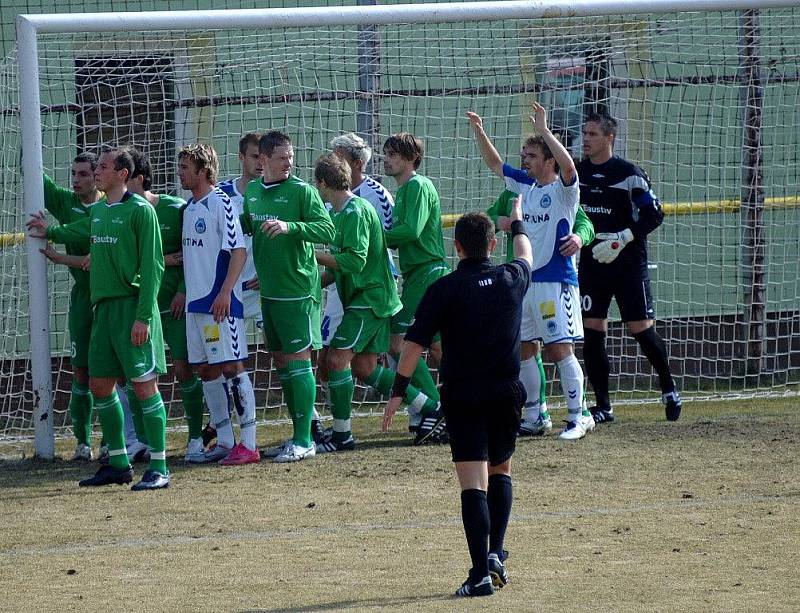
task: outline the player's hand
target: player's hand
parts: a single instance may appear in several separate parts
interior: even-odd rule
[[[482,118],[478,114],[471,111],[466,112],[466,116],[474,130],[479,131],[483,130],[482,122]]]
[[[39,252],[43,254],[47,259],[56,264],[61,264],[61,253],[56,250],[53,246],[52,243],[48,242],[45,248],[39,249]]]
[[[131,343],[136,347],[143,345],[149,338],[149,326],[146,324],[137,320],[135,321],[131,330]]]
[[[386,405],[384,412],[381,429],[385,432],[391,428],[394,416],[399,408],[402,401],[402,397],[396,396],[390,398]]]
[[[607,264],[615,260],[623,248],[628,244],[633,241],[633,235],[630,229],[626,229],[618,233],[598,233],[596,237],[599,241],[592,249],[594,259],[601,263]]]
[[[271,238],[273,238],[279,235],[288,233],[288,226],[287,222],[279,220],[267,220],[261,224],[261,231],[266,234]]]
[[[165,266],[181,266],[183,261],[182,252],[181,251],[173,253],[164,255],[164,262]]]
[[[86,255],[83,260],[81,264],[81,269],[87,272],[89,272],[91,267],[91,255]]]
[[[549,130],[548,129],[545,108],[536,101],[532,105],[533,114],[528,118],[531,120],[534,129],[537,133],[541,134]]]
[[[259,281],[257,277],[254,277],[244,283],[244,287],[248,290],[258,290],[260,289],[260,285]]]
[[[561,239],[561,245],[559,249],[560,256],[571,257],[579,252],[583,245],[582,239],[577,234],[569,234]]]
[[[174,319],[181,319],[184,315],[185,311],[186,297],[185,293],[181,292],[177,292],[173,298],[170,305],[170,311]]]
[[[216,323],[220,323],[226,318],[230,316],[231,292],[224,289],[221,289],[211,306],[211,312]]]
[[[501,231],[506,232],[510,232],[511,228],[511,218],[507,216],[498,216],[496,223],[496,227]]]
[[[32,238],[39,238],[41,239],[46,238],[46,233],[48,228],[48,224],[46,220],[44,211],[39,211],[39,212],[31,214],[31,218],[26,223],[26,228]]]
[[[510,222],[517,221],[517,220],[522,221],[522,197],[517,195],[512,202],[512,207],[510,215],[509,230],[510,228]]]

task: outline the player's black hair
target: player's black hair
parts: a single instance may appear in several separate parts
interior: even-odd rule
[[[111,153],[114,155],[114,171],[120,171],[124,169],[128,171],[126,182],[132,178],[135,166],[133,158],[128,147],[113,147],[108,145],[104,145],[101,150],[102,154]]]
[[[473,212],[462,215],[456,222],[454,233],[454,238],[460,245],[464,254],[468,258],[482,259],[487,257],[490,243],[495,237],[495,228],[494,223],[484,212]]]
[[[152,172],[151,165],[148,158],[140,151],[134,147],[127,147],[127,149],[134,161],[134,169],[131,175],[131,178],[141,175],[143,178],[142,186],[145,191],[149,191],[152,186]]]
[[[402,132],[391,136],[385,141],[383,148],[384,152],[390,152],[398,154],[404,159],[414,162],[414,168],[418,169],[424,157],[424,145],[421,139],[410,133]]]
[[[289,146],[293,145],[289,136],[279,131],[270,131],[263,135],[259,141],[259,153],[271,158],[271,156],[276,148],[284,146]]]
[[[599,124],[601,130],[605,136],[611,135],[616,136],[618,128],[618,121],[606,113],[600,112],[591,112],[585,118],[584,123],[593,122]]]
[[[98,158],[94,153],[88,152],[83,152],[74,157],[73,163],[88,163],[93,171],[97,168]]]
[[[316,182],[324,182],[327,187],[336,190],[346,190],[350,189],[351,175],[350,167],[345,160],[332,153],[323,155],[316,161],[314,172]]]
[[[256,132],[250,132],[243,135],[240,139],[238,145],[240,155],[246,155],[248,147],[252,145],[259,146],[263,134]]]

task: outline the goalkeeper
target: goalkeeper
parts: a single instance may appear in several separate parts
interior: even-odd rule
[[[597,231],[595,242],[583,246],[579,267],[581,302],[585,330],[584,360],[588,377],[595,393],[596,405],[590,409],[597,423],[614,421],[609,395],[610,363],[606,348],[607,316],[612,297],[616,299],[622,320],[658,374],[667,420],[674,421],[679,418],[682,405],[669,368],[667,349],[663,339],[654,328],[654,312],[648,271],[647,236],[663,222],[663,213],[646,173],[636,165],[613,154],[613,146],[618,127],[616,120],[605,114],[592,114],[586,120],[583,127],[583,152],[586,158],[576,166],[581,179],[580,202]]]

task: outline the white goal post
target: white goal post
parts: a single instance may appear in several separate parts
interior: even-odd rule
[[[693,13],[742,11],[745,19],[748,12],[798,8],[800,0],[699,0],[689,3],[679,0],[536,0],[530,1],[464,2],[457,3],[376,5],[367,1],[358,6],[282,9],[223,10],[163,12],[19,15],[16,22],[19,87],[19,115],[21,132],[24,211],[29,214],[41,209],[44,198],[42,176],[45,169],[43,157],[41,82],[41,46],[43,37],[57,34],[70,35],[91,33],[225,31],[268,31],[280,29],[387,26],[406,24],[457,24],[492,23],[502,30],[502,23],[521,20],[528,24],[539,20],[542,27],[552,24],[562,38],[552,44],[552,48],[568,48],[570,20],[616,16],[680,14],[689,10]],[[740,95],[747,97],[749,90],[756,98],[763,83],[747,84],[748,57],[740,51],[736,75],[718,74],[710,54],[697,74],[681,74],[677,77],[670,72],[683,64],[678,49],[669,49],[676,57],[658,58],[653,50],[641,50],[641,64],[664,62],[665,68],[659,67],[652,72],[630,70],[634,62],[626,60],[626,73],[588,76],[593,67],[580,65],[565,51],[561,60],[550,60],[517,83],[516,79],[503,74],[510,84],[465,86],[471,97],[493,88],[518,94],[550,96],[550,101],[566,99],[569,92],[586,95],[590,87],[602,88],[603,94],[597,99],[635,126],[620,136],[619,152],[644,165],[670,165],[672,148],[683,146],[682,137],[663,144],[666,149],[648,157],[644,151],[657,148],[669,129],[643,127],[671,121],[665,116],[648,116],[652,112],[661,113],[677,104],[692,106],[692,100],[667,101],[661,106],[648,104],[648,92],[668,86],[675,80],[702,87],[735,82]],[[791,176],[791,190],[765,196],[761,185],[752,185],[752,192],[744,193],[749,170],[758,174],[760,167],[754,169],[752,164],[762,164],[760,125],[749,125],[747,117],[739,117],[740,141],[724,136],[712,143],[688,143],[703,151],[686,163],[676,156],[675,163],[682,168],[705,164],[716,169],[713,177],[724,177],[729,165],[740,182],[725,179],[728,191],[706,187],[703,197],[676,188],[670,202],[673,214],[700,212],[706,215],[732,213],[727,199],[739,198],[735,208],[745,224],[749,215],[759,224],[764,207],[779,206],[798,197],[796,174]],[[36,454],[43,458],[54,458],[54,422],[48,275],[46,259],[38,252],[45,242],[28,238],[27,243],[27,263],[30,333],[30,362]],[[743,311],[742,318],[732,322],[724,319],[725,313],[704,313],[704,325],[713,320],[720,330],[744,327],[752,352],[746,355],[743,377],[757,377],[744,385],[759,393],[796,393],[797,382],[789,376],[774,383],[761,385],[764,339],[752,335],[768,326],[766,299],[758,294],[767,292],[767,282],[757,275],[763,273],[763,246],[757,226],[750,236],[756,246],[750,249],[745,245],[732,282],[735,294],[745,296],[747,291],[740,293],[742,283],[751,283],[750,303],[733,306]],[[692,224],[687,224],[674,234],[672,246],[658,247],[672,253],[687,247],[700,249],[701,238],[686,238],[681,232],[692,233]],[[686,282],[688,295],[700,296],[703,292],[714,292],[713,279],[699,276]],[[500,191],[494,186],[469,193],[484,199],[476,204],[465,204],[470,198],[466,197],[448,213],[457,213],[467,206],[485,210],[490,202],[484,193]],[[692,320],[693,313],[676,309],[676,334],[692,334],[696,322]],[[626,22],[619,33],[633,49],[638,43],[637,36],[649,26]],[[468,134],[464,131],[463,144],[454,147],[460,156],[471,153],[470,171],[480,169],[474,147],[470,149]],[[520,120],[516,134],[503,135],[507,151],[500,152],[513,157],[524,127]],[[614,101],[614,89],[637,92],[635,105]],[[793,344],[787,351],[787,359],[767,368],[789,372],[795,358]],[[433,86],[427,83],[422,94],[410,84],[401,88],[411,100],[428,95]],[[665,23],[652,25],[653,31],[663,26],[681,44],[680,24]],[[579,70],[587,83],[571,89],[563,81]],[[676,176],[675,182],[689,184],[693,190],[698,177],[688,169],[689,174]],[[454,67],[477,69],[466,55],[453,62]],[[775,301],[775,312],[784,311],[792,296]],[[720,99],[719,103],[741,104],[741,109],[754,108],[749,99],[736,102]],[[408,107],[398,107],[395,117],[414,112],[415,106],[410,101]],[[719,101],[712,95],[708,99],[700,97],[693,104],[715,105]],[[705,355],[686,355],[687,362],[715,360]],[[443,73],[441,90],[447,95],[447,68],[436,68]],[[660,188],[660,177],[651,171],[659,195],[664,199],[665,190]],[[646,130],[648,147],[637,146],[636,142]],[[396,100],[401,94],[387,90],[386,100]],[[462,113],[470,107],[461,108],[455,99],[453,113]],[[749,257],[754,277],[750,277],[744,265]],[[738,387],[731,385],[713,391],[719,394]],[[675,269],[676,283],[683,283],[681,270]],[[797,299],[797,278],[785,282],[794,284],[792,291]],[[540,44],[527,38],[518,47]],[[302,91],[296,96],[301,106],[307,102]],[[450,151],[443,145],[438,152],[444,159]],[[716,116],[708,121],[709,125],[729,118]],[[564,118],[572,112],[568,105],[561,109]],[[693,38],[688,45],[703,46],[702,41]],[[759,159],[751,164],[742,157],[748,155]],[[312,109],[308,116],[315,118],[323,114]],[[331,86],[330,99],[336,99],[337,91]],[[524,50],[516,55],[524,65]],[[430,123],[435,124],[438,118],[431,112]],[[748,360],[758,362],[751,371]],[[489,132],[496,135],[495,127],[488,125]],[[704,179],[711,184],[715,179],[710,175]],[[781,147],[791,147],[792,143],[782,142]],[[452,171],[453,184],[459,173]],[[702,385],[706,374],[698,376]],[[786,225],[793,220],[776,221]],[[727,354],[716,359],[725,361]],[[714,25],[705,27],[711,33]],[[781,168],[789,166],[780,160]],[[773,70],[757,66],[757,70]],[[761,114],[753,120],[761,121]],[[488,182],[488,175],[480,175]]]

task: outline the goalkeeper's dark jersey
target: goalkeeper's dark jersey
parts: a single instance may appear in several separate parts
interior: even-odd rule
[[[610,264],[600,264],[593,259],[591,249],[597,242],[584,246],[581,255],[581,268],[587,265],[602,267],[632,266],[647,267],[647,235],[658,227],[663,221],[663,214],[659,201],[652,190],[649,178],[641,168],[617,156],[600,165],[596,165],[585,159],[577,165],[580,187],[580,202],[592,223],[597,234],[619,232],[629,228],[635,239],[623,249],[617,259]]]

